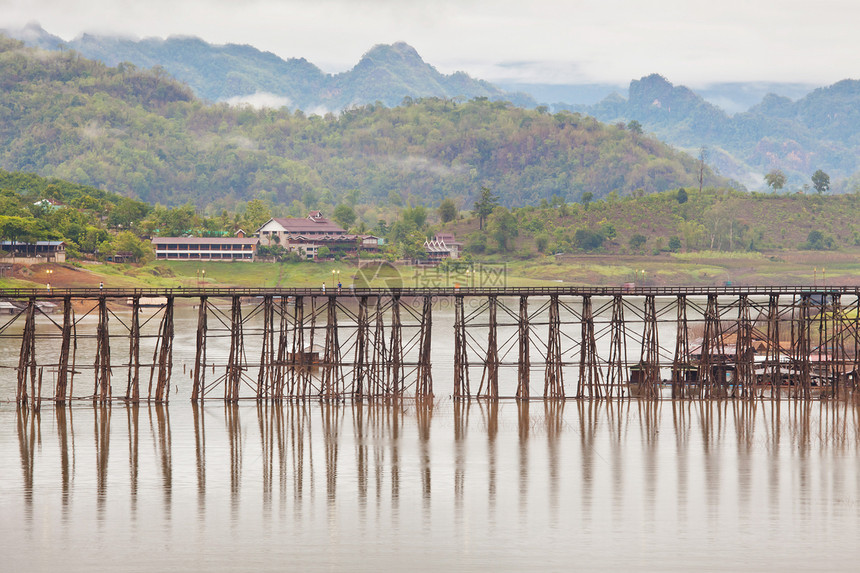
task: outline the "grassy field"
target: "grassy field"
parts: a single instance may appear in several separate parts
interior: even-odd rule
[[[860,285],[860,248],[838,251],[781,251],[770,253],[738,253],[708,252],[663,254],[657,256],[635,255],[568,255],[535,257],[529,260],[487,265],[476,264],[474,274],[401,266],[364,267],[360,270],[352,263],[288,263],[156,262],[145,265],[111,264],[44,264],[25,267],[16,265],[12,276],[0,278],[0,288],[43,286],[49,283],[56,287],[95,287],[102,282],[108,287],[192,287],[196,286],[285,287],[334,287],[339,280],[346,289],[350,284],[378,286],[453,286],[457,285],[520,286],[583,285],[615,286],[630,282],[655,286],[771,285],[806,285],[821,284]]]

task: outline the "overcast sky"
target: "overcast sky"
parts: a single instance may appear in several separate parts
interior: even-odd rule
[[[858,76],[860,0],[291,0],[0,0],[0,27],[18,27],[36,20],[49,32],[69,40],[84,32],[130,35],[135,37],[193,35],[213,43],[246,43],[286,58],[304,57],[330,73],[349,69],[374,44],[404,41],[415,47],[425,60],[446,73],[461,70],[490,81],[517,80],[547,83],[581,83],[604,82],[621,84],[651,73],[660,73],[673,82],[694,87],[725,81],[771,81],[825,84]]]

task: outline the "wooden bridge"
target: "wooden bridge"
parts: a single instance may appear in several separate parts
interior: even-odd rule
[[[0,338],[21,351],[14,363],[0,364],[0,373],[14,371],[17,403],[37,406],[43,399],[62,403],[76,399],[168,402],[174,371],[174,350],[177,346],[175,311],[179,307],[197,311],[191,372],[191,400],[278,400],[315,398],[327,400],[430,396],[440,392],[458,398],[620,398],[633,396],[647,399],[770,398],[840,397],[853,392],[860,367],[860,287],[614,288],[531,288],[245,289],[199,288],[167,289],[0,289],[8,317],[0,326]],[[444,387],[434,386],[433,372],[445,372]],[[447,319],[434,325],[434,316]]]

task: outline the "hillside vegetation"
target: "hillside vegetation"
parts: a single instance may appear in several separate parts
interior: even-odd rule
[[[478,220],[468,218],[448,223],[445,229],[466,240],[469,251],[475,256],[493,259],[530,258],[536,253],[595,253],[609,257],[633,255],[659,255],[669,253],[722,252],[727,253],[852,250],[860,244],[860,194],[826,196],[797,193],[775,194],[748,193],[727,189],[706,188],[700,193],[694,189],[677,190],[638,197],[622,197],[612,194],[607,199],[583,204],[546,204],[515,209],[511,214],[502,209],[490,215],[484,230],[478,230]]]
[[[46,52],[28,48],[13,40],[0,38],[0,167],[12,171],[28,171],[110,190],[151,203],[174,205],[189,203],[219,211],[257,197],[274,205],[307,208],[321,201],[333,204],[355,189],[362,203],[433,204],[446,197],[458,197],[461,206],[469,206],[483,184],[493,189],[507,206],[522,206],[557,196],[570,203],[589,193],[598,198],[617,190],[622,196],[641,190],[646,193],[694,185],[698,178],[698,161],[656,140],[619,126],[608,126],[571,112],[548,114],[545,109],[526,110],[480,98],[465,103],[433,98],[406,102],[398,108],[370,105],[323,117],[282,110],[235,109],[223,104],[209,105],[197,100],[188,88],[158,71],[144,71],[125,64],[112,68],[69,52]],[[705,185],[726,182],[705,170]]]
[[[494,204],[494,195],[485,189],[477,212],[459,212],[448,202],[437,210],[421,206],[387,209],[388,223],[370,217],[375,211],[356,206],[361,218],[345,203],[332,210],[336,218],[353,230],[374,225],[373,231],[387,238],[382,254],[362,253],[362,260],[374,257],[398,260],[422,257],[424,238],[441,231],[452,232],[466,244],[464,261],[444,263],[441,270],[463,271],[462,263],[506,264],[511,284],[532,284],[536,281],[560,281],[573,284],[613,285],[645,281],[649,284],[720,284],[728,279],[749,284],[808,284],[829,277],[830,284],[856,284],[860,279],[860,229],[856,223],[860,209],[860,195],[749,194],[725,189],[706,188],[703,192],[691,188],[629,198],[611,194],[605,199],[570,205],[558,199],[512,210]],[[0,172],[0,239],[19,241],[65,239],[71,260],[104,261],[119,251],[144,265],[135,267],[108,265],[89,267],[95,274],[70,265],[54,270],[57,284],[96,284],[104,280],[113,286],[142,284],[176,286],[199,280],[200,263],[172,266],[153,260],[146,238],[155,235],[229,236],[237,227],[254,228],[270,216],[265,201],[251,200],[239,211],[206,218],[189,206],[170,208],[152,206],[91,187],[26,174]],[[344,268],[348,275],[356,259],[341,252],[328,263],[289,262],[296,258],[270,253],[280,264],[229,265],[206,262],[207,278],[222,284],[316,284],[334,268]],[[44,264],[32,269],[15,267],[15,280],[50,282]],[[413,270],[404,267],[404,276],[412,276]]]
[[[709,148],[709,162],[719,167],[721,172],[752,187],[763,187],[762,176],[773,169],[780,169],[789,176],[789,183],[798,188],[805,183],[815,170],[822,169],[841,180],[857,173],[860,166],[860,80],[844,80],[830,86],[820,88],[795,101],[771,94],[746,112],[730,115],[684,86],[676,86],[661,76],[653,74],[630,83],[628,99],[615,94],[592,106],[559,105],[555,107],[584,113],[606,122],[638,120],[646,130],[675,145],[689,149]]]

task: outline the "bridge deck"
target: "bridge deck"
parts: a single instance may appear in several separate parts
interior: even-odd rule
[[[295,288],[267,287],[260,288],[232,287],[126,288],[10,288],[0,289],[0,298],[61,298],[67,296],[78,298],[91,298],[165,297],[170,296],[180,298],[250,296],[327,296],[344,297],[363,296],[442,297],[465,296],[591,296],[696,296],[719,295],[733,296],[748,295],[832,295],[841,294],[860,295],[860,286],[849,285],[817,286],[781,286],[739,286],[717,287],[686,286],[658,287],[639,286],[635,287],[591,287],[587,286],[531,287],[448,287],[430,288],[424,287],[346,288],[322,288],[299,287]]]

